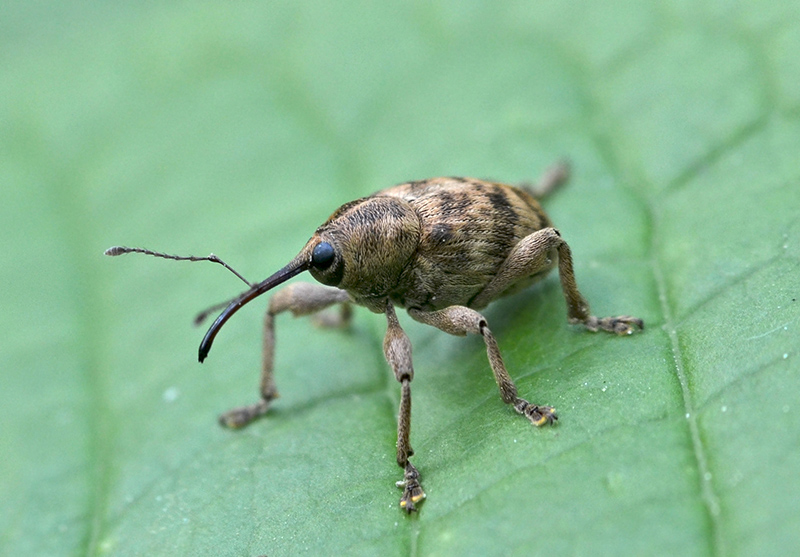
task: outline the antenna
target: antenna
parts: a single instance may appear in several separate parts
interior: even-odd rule
[[[139,253],[161,258],[179,261],[208,261],[220,264],[231,272],[251,288],[256,285],[248,281],[240,274],[221,259],[213,253],[206,257],[186,256],[178,256],[155,251],[143,248],[135,248],[119,246],[114,246],[105,250],[104,254],[108,256],[117,256],[130,253]],[[217,309],[227,304],[221,304],[213,308]]]
[[[195,317],[195,325],[199,325],[211,313],[221,308],[225,308],[213,323],[204,337],[199,348],[199,360],[201,364],[207,356],[214,339],[222,326],[235,312],[248,302],[300,273],[309,269],[311,261],[306,259],[302,252],[286,266],[266,279],[258,283],[251,283],[217,256],[211,253],[208,257],[185,256],[178,256],[155,251],[143,248],[136,248],[117,246],[113,246],[104,251],[105,255],[112,256],[117,256],[129,253],[140,253],[166,259],[181,261],[209,261],[220,264],[230,271],[247,284],[248,290],[229,300],[206,309]]]

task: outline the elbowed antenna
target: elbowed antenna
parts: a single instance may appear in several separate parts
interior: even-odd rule
[[[139,253],[156,257],[178,261],[190,261],[194,262],[201,261],[208,261],[220,264],[227,269],[252,288],[256,285],[248,281],[240,274],[221,259],[213,253],[206,257],[186,256],[178,256],[142,248],[135,248],[120,246],[113,246],[105,250],[104,254],[108,256],[117,256],[129,253]]]
[[[202,341],[199,348],[199,362],[203,362],[211,348],[213,341],[219,330],[228,319],[246,303],[306,270],[310,267],[310,261],[300,253],[292,262],[263,281],[255,285],[230,302],[209,328]]]

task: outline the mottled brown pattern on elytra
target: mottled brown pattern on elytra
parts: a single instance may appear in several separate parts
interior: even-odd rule
[[[407,201],[419,217],[421,225],[421,236],[417,252],[389,295],[394,302],[404,307],[414,307],[428,311],[455,305],[467,305],[491,280],[514,246],[524,237],[535,231],[550,225],[537,201],[526,192],[516,187],[469,178],[435,178],[420,182],[403,184],[378,192],[374,196],[394,197]]]

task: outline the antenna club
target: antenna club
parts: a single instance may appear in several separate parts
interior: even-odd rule
[[[128,253],[128,248],[123,247],[119,246],[112,246],[104,251],[104,255],[109,256],[116,256]]]

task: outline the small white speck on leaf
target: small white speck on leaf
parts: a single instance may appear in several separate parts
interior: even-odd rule
[[[176,387],[169,387],[163,392],[162,397],[163,400],[168,403],[173,402],[180,396],[180,390]]]

